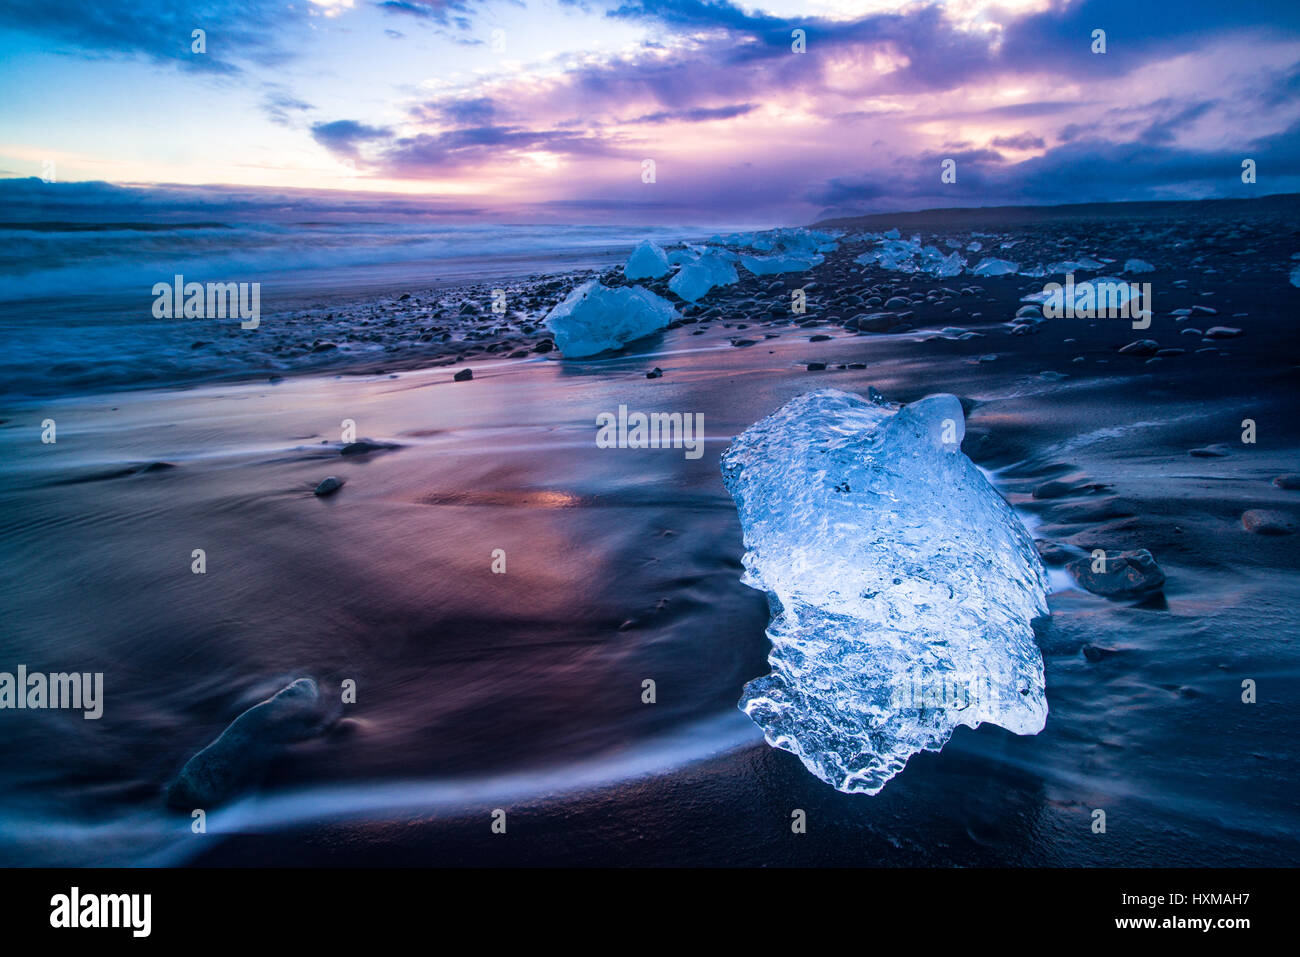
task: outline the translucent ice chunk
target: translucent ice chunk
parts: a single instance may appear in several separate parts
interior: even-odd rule
[[[966,262],[956,251],[946,256],[936,246],[922,246],[918,239],[906,240],[882,240],[877,248],[855,258],[855,262],[862,265],[878,264],[882,269],[907,273],[925,273],[937,278],[947,278],[959,275],[965,270]]]
[[[562,354],[572,358],[584,357],[614,349],[666,327],[678,314],[668,301],[640,286],[613,288],[605,287],[596,280],[590,280],[575,289],[548,313],[545,323],[552,331],[556,345]]]
[[[1023,296],[1022,301],[1039,303],[1046,318],[1059,318],[1067,313],[1067,304],[1071,304],[1068,313],[1082,316],[1102,313],[1107,309],[1118,310],[1139,295],[1139,290],[1134,288],[1135,284],[1115,277],[1102,276],[1094,279],[1063,285],[1056,283],[1054,288],[1046,289],[1042,292]]]
[[[841,791],[876,793],[920,750],[940,750],[958,725],[976,726],[987,721],[1023,735],[1041,731],[1047,714],[1043,666],[1030,621],[1047,613],[1048,578],[1033,542],[1013,511],[959,448],[965,430],[961,403],[951,395],[934,395],[901,408],[831,389],[801,395],[739,436],[721,459],[724,483],[736,502],[744,534],[744,583],[767,592],[773,616],[769,626],[771,673],[746,684],[739,707],[763,728],[770,745],[795,753],[812,773]]]
[[[709,267],[698,263],[691,263],[681,267],[669,283],[669,289],[680,298],[689,302],[694,302],[707,293],[714,285]]]
[[[1123,271],[1127,273],[1145,273],[1154,271],[1155,267],[1149,263],[1140,259],[1132,258],[1125,261]]]
[[[1018,263],[991,257],[983,259],[973,268],[972,273],[978,276],[995,276],[1012,275],[1018,272],[1020,267]]]
[[[630,280],[659,278],[669,271],[668,259],[663,249],[656,244],[647,240],[638,245],[629,258],[624,267],[624,276]]]
[[[808,270],[824,263],[824,257],[818,254],[806,255],[777,255],[760,257],[743,255],[739,258],[743,266],[755,275],[765,275],[789,272],[799,272]]]

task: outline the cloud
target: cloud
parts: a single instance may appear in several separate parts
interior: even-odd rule
[[[697,107],[679,110],[661,111],[641,116],[627,122],[635,124],[658,124],[670,122],[705,122],[723,119],[728,119],[746,114],[757,108],[756,104],[746,103],[719,107]]]
[[[24,0],[0,1],[0,27],[17,30],[61,44],[82,55],[140,57],[200,72],[231,74],[243,72],[240,63],[270,64],[283,60],[287,55],[281,41],[287,32],[307,20],[310,4],[290,5],[268,0],[148,0],[129,3],[112,3],[99,0],[61,0],[57,3],[31,3]],[[192,53],[192,33],[194,29],[206,30],[206,53]]]
[[[298,98],[285,89],[273,84],[267,84],[267,90],[262,101],[262,110],[273,123],[282,126],[292,126],[292,114],[307,112],[315,109],[312,105]]]
[[[1041,149],[1045,147],[1045,141],[1040,137],[1027,132],[1011,136],[1000,136],[993,138],[991,142],[993,146],[1004,149],[1021,150]]]
[[[392,136],[392,131],[386,128],[369,126],[354,120],[337,120],[330,122],[315,123],[311,128],[313,139],[333,152],[351,158],[357,158],[359,144],[370,141],[384,139]]]
[[[375,5],[387,13],[404,15],[434,22],[442,26],[454,25],[463,30],[471,29],[470,15],[472,11],[472,5],[464,0],[383,0]]]
[[[540,152],[585,157],[621,155],[620,151],[608,137],[598,137],[583,132],[564,130],[539,130],[502,126],[480,126],[433,134],[424,133],[391,140],[375,160],[375,166],[388,176],[406,177],[445,173],[464,167],[495,165],[504,166],[521,159],[520,154]]]

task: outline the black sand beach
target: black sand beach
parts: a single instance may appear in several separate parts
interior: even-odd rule
[[[1297,536],[1247,531],[1242,513],[1266,509],[1300,521],[1300,492],[1275,478],[1299,471],[1297,290],[1287,282],[1299,241],[1286,203],[1267,207],[1144,210],[1137,216],[950,223],[942,234],[1024,262],[1078,255],[1150,259],[1156,317],[1143,332],[1120,320],[1053,319],[1016,333],[1009,320],[1044,278],[909,276],[851,262],[865,247],[846,242],[809,273],[743,278],[684,309],[681,323],[612,357],[574,361],[546,349],[541,316],[583,277],[620,282],[617,270],[520,279],[508,317],[491,315],[487,284],[454,292],[399,288],[327,331],[336,347],[395,329],[411,350],[325,369],[259,370],[237,382],[5,400],[0,417],[0,600],[6,619],[0,652],[35,669],[105,672],[104,718],[47,711],[0,739],[0,862],[7,864],[1220,865],[1300,863],[1300,819],[1290,778],[1297,761]],[[793,756],[771,748],[735,706],[742,684],[765,671],[767,602],[740,582],[741,528],[718,467],[730,439],[798,393],[827,387],[908,402],[939,391],[960,396],[967,411],[965,452],[988,473],[1040,541],[1057,589],[1039,632],[1051,714],[1037,737],[961,727],[941,753],[921,753],[876,797],[840,794],[808,774]],[[257,788],[209,816],[206,835],[163,805],[162,791],[184,763],[246,708],[305,675],[336,699],[341,681],[355,680],[358,698],[328,735],[288,747]],[[618,408],[704,413],[706,452],[596,448],[595,418]],[[1149,550],[1168,580],[1144,600],[1112,601],[1077,588],[1061,565],[1094,550]],[[343,420],[377,447],[344,453]],[[884,333],[853,328],[856,317],[891,312]],[[327,337],[304,319],[292,351]],[[1140,338],[1183,352],[1119,352]],[[807,290],[807,314],[790,315],[790,290]],[[327,475],[345,480],[334,496],[312,495]],[[808,812],[808,834],[790,834],[793,808]],[[39,442],[44,419],[57,420],[58,444]],[[1107,810],[1108,835],[1089,830],[1095,808]],[[496,808],[508,812],[507,835],[489,829]],[[641,702],[643,679],[656,680],[657,703]],[[191,573],[193,549],[205,550],[206,574]],[[1205,338],[1210,325],[1240,329],[1229,338]],[[1241,702],[1245,679],[1257,683],[1258,702]],[[1242,442],[1244,419],[1254,420],[1256,442]]]

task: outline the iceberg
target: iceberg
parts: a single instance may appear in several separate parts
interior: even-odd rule
[[[965,427],[961,403],[952,395],[933,395],[903,407],[887,404],[873,389],[871,400],[836,390],[822,390],[799,396],[737,437],[721,459],[724,484],[736,503],[744,535],[743,583],[767,593],[773,616],[768,628],[771,673],[746,684],[738,707],[763,728],[768,744],[797,755],[810,772],[842,792],[876,794],[921,750],[940,751],[958,725],[996,724],[1018,734],[1034,735],[1043,729],[1047,713],[1043,663],[1032,629],[1032,619],[1047,614],[1048,578],[1033,540],[1008,504],[960,449]]]
[[[551,309],[544,321],[553,334],[556,346],[566,357],[580,358],[619,348],[632,341],[662,329],[679,316],[669,301],[640,286],[613,288],[606,287],[593,279],[577,287],[561,302]]]
[[[624,277],[630,280],[660,278],[669,271],[669,262],[664,250],[653,242],[646,240],[639,244],[629,257],[624,267]]]

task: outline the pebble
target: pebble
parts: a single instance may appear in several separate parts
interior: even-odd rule
[[[345,483],[345,481],[335,476],[330,476],[322,480],[314,490],[314,495],[322,497],[330,495],[338,491]]]
[[[1077,559],[1066,566],[1073,578],[1084,588],[1090,592],[1110,599],[1121,599],[1132,598],[1160,590],[1167,579],[1149,551],[1140,549],[1107,556],[1103,571],[1093,571],[1094,560],[1091,556]]]
[[[1130,343],[1118,349],[1120,353],[1138,356],[1153,356],[1160,348],[1159,344],[1155,340],[1147,339],[1142,339]]]
[[[1273,510],[1253,509],[1244,512],[1241,518],[1242,524],[1246,531],[1256,534],[1274,536],[1294,534],[1297,524],[1285,513]]]

